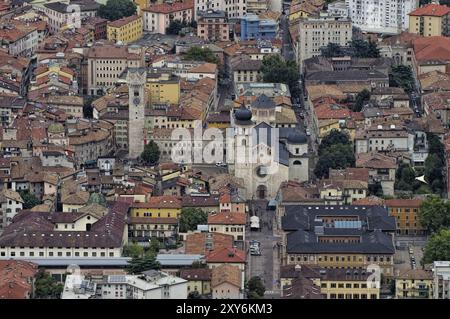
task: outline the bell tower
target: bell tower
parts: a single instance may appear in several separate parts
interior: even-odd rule
[[[145,108],[146,102],[145,95],[146,73],[146,68],[129,68],[126,79],[129,91],[129,111],[128,132],[129,158],[134,159],[138,158],[140,156],[144,149],[146,137],[145,126]]]

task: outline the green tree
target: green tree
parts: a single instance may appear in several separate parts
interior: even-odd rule
[[[450,229],[442,229],[437,233],[433,234],[428,241],[425,247],[424,254],[422,261],[423,264],[427,264],[432,263],[435,261],[450,261]]]
[[[354,107],[351,109],[355,112],[360,112],[362,109],[365,103],[367,103],[370,99],[370,95],[371,97],[370,91],[366,89],[363,89],[362,91],[358,93],[356,97]]]
[[[409,66],[401,65],[396,65],[398,66],[393,66],[389,75],[389,86],[395,87],[399,87],[404,88],[405,92],[410,93],[415,90],[415,82],[413,74],[411,69]]]
[[[336,129],[332,129],[322,140],[319,146],[319,156],[326,149],[331,146],[337,144],[351,145],[351,142],[348,134],[347,133]]]
[[[345,53],[342,48],[339,44],[330,42],[326,47],[321,48],[321,55],[328,58],[335,57],[340,57],[345,56]]]
[[[427,198],[422,204],[419,213],[419,220],[422,226],[426,228],[431,232],[437,232],[439,229],[449,227],[450,225],[450,203],[436,196],[432,196]]]
[[[334,144],[322,150],[321,154],[314,170],[314,174],[319,178],[328,178],[330,168],[335,169],[343,169],[349,167],[354,167],[355,163],[355,158],[353,149],[352,145],[340,144]]]
[[[190,48],[183,54],[183,59],[185,60],[198,61],[203,61],[205,62],[218,64],[218,59],[211,49],[207,48],[203,48],[195,46],[194,46]]]
[[[264,285],[262,282],[261,278],[257,276],[253,276],[255,277],[251,277],[247,283],[248,297],[250,299],[259,299],[263,297],[266,290]]]
[[[103,18],[112,21],[120,19],[124,17],[135,15],[137,11],[137,7],[135,3],[131,0],[108,0],[105,5],[100,5],[98,12],[98,15]]]
[[[159,252],[160,246],[160,241],[156,238],[152,238],[150,242],[150,245],[149,250],[154,253],[155,253],[155,254]]]
[[[401,164],[397,170],[396,173],[395,189],[398,190],[409,191],[413,191],[416,184],[415,177],[416,177],[414,169],[409,165],[411,164]]]
[[[26,209],[30,209],[37,205],[41,204],[41,201],[32,193],[27,189],[28,190],[24,190],[20,191],[20,194],[22,198],[24,201],[23,208]]]
[[[40,270],[37,274],[34,286],[35,288],[35,297],[41,299],[58,299],[60,298],[64,288],[62,284],[57,282],[51,275],[43,270]]]
[[[161,267],[160,263],[156,260],[156,255],[152,253],[148,253],[141,257],[133,257],[129,262],[128,260],[128,264],[126,267],[126,271],[130,274],[139,274],[143,272],[144,271],[150,270],[152,269],[159,270]]]
[[[443,164],[441,160],[438,155],[434,154],[429,154],[426,159],[424,163],[425,171],[424,169],[425,179],[427,181],[431,188],[433,192],[438,194],[442,193],[444,187],[443,174]]]
[[[152,140],[147,144],[145,145],[144,150],[141,155],[142,160],[151,165],[154,165],[158,163],[160,156],[160,151],[158,145]]]
[[[166,29],[166,34],[171,35],[178,35],[183,28],[188,26],[187,25],[187,24],[178,19],[175,19],[171,21],[169,25]]]
[[[194,261],[191,266],[191,268],[197,269],[198,268],[206,268],[207,265],[206,264],[199,261]]]
[[[179,222],[179,231],[181,232],[185,232],[195,230],[197,227],[197,225],[206,224],[207,222],[207,213],[203,211],[199,208],[182,208],[180,215]]]
[[[380,57],[380,53],[376,43],[370,40],[368,41],[361,39],[353,39],[350,43],[350,48],[352,52],[352,56],[354,57],[363,58],[376,58]]]
[[[444,163],[445,157],[445,151],[444,146],[440,139],[436,134],[432,133],[427,133],[427,139],[429,146],[429,153],[438,155],[438,156]]]
[[[142,257],[144,254],[144,247],[136,243],[134,243],[130,244],[124,245],[123,249],[122,254],[124,257],[131,257],[135,258]]]
[[[266,56],[263,61],[262,66],[260,70],[263,76],[263,81],[267,83],[283,83],[288,85],[292,96],[298,96],[300,92],[299,82],[300,76],[299,70],[297,64],[293,61],[288,60],[288,61],[283,60],[279,54],[274,55]]]

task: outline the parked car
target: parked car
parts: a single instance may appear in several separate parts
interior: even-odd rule
[[[225,163],[221,162],[217,162],[215,165],[218,167],[225,167],[228,165]]]
[[[306,129],[306,135],[309,136],[311,135],[311,133],[309,129]]]

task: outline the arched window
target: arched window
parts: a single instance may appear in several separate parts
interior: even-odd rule
[[[301,161],[297,160],[293,162],[293,165],[301,165]]]

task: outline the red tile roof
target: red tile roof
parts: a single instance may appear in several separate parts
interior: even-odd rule
[[[146,203],[135,203],[131,206],[134,208],[181,208],[182,206],[180,197],[174,196],[156,196],[154,197],[150,197],[148,202]]]
[[[449,13],[450,13],[450,7],[449,7],[445,5],[432,4],[428,4],[415,10],[409,13],[410,16],[428,16],[441,17]]]
[[[171,4],[167,3],[153,4],[143,9],[143,11],[147,11],[151,12],[160,13],[166,14],[190,9],[193,10],[194,8],[194,2],[190,0],[186,0],[188,1],[178,2]]]
[[[132,16],[125,17],[108,23],[108,25],[109,27],[120,28],[136,20],[142,19],[141,17],[136,15],[132,15]]]
[[[246,259],[246,255],[244,251],[236,248],[223,248],[221,249],[217,249],[213,250],[208,253],[207,252],[206,259],[207,263],[245,263]]]
[[[423,201],[422,199],[389,199],[385,201],[387,207],[420,207]]]
[[[35,276],[38,271],[37,265],[29,262],[18,260],[0,260],[0,299],[26,299],[31,297],[33,288],[31,284],[31,279]]]
[[[220,233],[208,233],[202,232],[204,233],[194,233],[186,235],[185,248],[185,254],[200,254],[205,255],[207,250],[206,243],[208,235],[212,240],[212,244],[210,249],[214,249],[231,248],[233,245],[233,237],[234,236]]]
[[[427,37],[415,39],[413,42],[414,51],[415,55],[417,61],[421,62],[422,61],[435,60],[450,61],[450,38],[442,36],[435,36],[433,37]]]
[[[213,224],[232,225],[245,225],[246,223],[246,217],[245,213],[229,212],[219,212],[221,213],[213,214],[208,216],[208,224]]]

